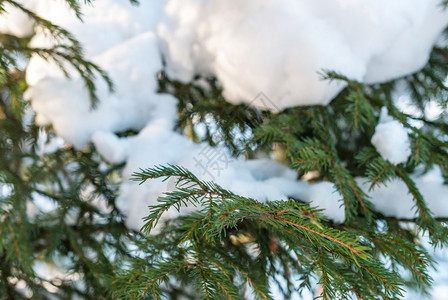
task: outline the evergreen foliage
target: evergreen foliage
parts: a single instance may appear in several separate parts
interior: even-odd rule
[[[31,108],[22,96],[26,89],[25,72],[20,62],[34,54],[56,62],[69,77],[69,66],[73,67],[84,80],[94,105],[97,100],[94,81],[96,73],[104,78],[112,89],[112,83],[106,73],[96,65],[84,58],[81,45],[68,31],[38,16],[13,0],[0,1],[0,13],[8,13],[2,8],[8,3],[26,13],[35,23],[35,30],[45,30],[56,40],[52,48],[35,48],[27,46],[31,37],[21,38],[0,33],[0,211],[0,299],[47,299],[55,296],[61,299],[71,299],[77,296],[87,299],[106,299],[111,289],[105,277],[121,266],[122,258],[127,256],[129,230],[124,226],[123,217],[115,206],[119,166],[99,167],[104,163],[92,147],[80,152],[68,145],[51,154],[42,154],[37,142],[39,136],[55,136],[51,128],[40,128],[35,125]],[[47,263],[64,274],[63,279],[51,279],[37,271],[39,264]],[[48,213],[39,210],[35,205],[42,198],[53,203],[58,208]],[[80,6],[78,1],[67,1],[79,17]]]
[[[7,3],[22,10],[35,22],[36,30],[45,30],[56,40],[52,48],[35,48],[27,46],[31,37],[21,38],[0,33],[0,281],[1,299],[47,298],[70,299],[76,296],[87,299],[129,298],[134,299],[177,299],[182,296],[188,299],[239,299],[248,294],[261,299],[272,299],[272,289],[275,284],[287,298],[296,290],[312,289],[317,280],[322,290],[320,296],[325,299],[399,299],[406,284],[427,293],[432,281],[428,273],[434,262],[420,242],[423,234],[427,234],[434,246],[446,247],[448,239],[447,219],[435,218],[410,175],[419,172],[423,173],[437,165],[448,179],[448,131],[446,114],[435,120],[404,113],[397,108],[392,99],[399,89],[409,91],[412,103],[423,113],[429,100],[447,108],[448,47],[435,46],[426,67],[412,75],[382,84],[366,85],[331,71],[322,73],[323,80],[344,81],[348,86],[327,106],[296,107],[279,112],[260,111],[248,105],[233,105],[226,102],[215,78],[206,78],[211,90],[170,80],[162,72],[159,77],[160,92],[171,93],[179,100],[178,130],[196,142],[206,142],[213,146],[222,143],[235,155],[244,155],[249,158],[277,153],[277,159],[298,171],[299,178],[313,170],[318,176],[312,180],[332,182],[341,194],[346,211],[346,222],[338,225],[324,218],[319,210],[298,199],[265,203],[237,195],[212,182],[201,181],[189,171],[177,166],[158,166],[135,173],[133,179],[142,182],[156,178],[174,178],[177,189],[162,196],[158,205],[150,207],[141,232],[136,232],[125,227],[124,217],[115,205],[122,165],[106,164],[92,145],[80,152],[67,145],[52,154],[41,154],[37,140],[44,132],[50,137],[55,135],[52,127],[40,128],[35,125],[29,105],[22,97],[26,88],[25,73],[18,60],[36,55],[55,62],[68,77],[72,69],[83,79],[94,106],[97,102],[94,80],[99,75],[113,88],[111,80],[103,70],[84,58],[81,45],[68,31],[38,16],[13,0],[0,1],[0,14],[5,13],[3,7]],[[386,106],[389,114],[411,131],[412,155],[406,163],[394,165],[382,158],[370,141],[378,121],[380,109]],[[416,218],[408,220],[386,217],[374,210],[369,198],[360,187],[355,177],[365,177],[372,190],[395,179],[403,181],[414,199]],[[50,263],[64,273],[63,280],[47,278],[37,271],[39,263]],[[155,227],[162,215],[171,208],[184,212],[185,206],[194,206],[198,209]],[[43,196],[58,208],[50,212],[41,211],[34,206]],[[78,17],[82,18],[80,1],[66,0]],[[205,136],[198,133],[198,126],[206,128]]]
[[[143,231],[149,234],[163,213],[173,207],[180,211],[183,206],[194,205],[200,207],[197,212],[178,218],[162,228],[155,239],[164,245],[159,255],[151,249],[143,248],[136,258],[138,266],[117,281],[123,291],[120,296],[128,295],[134,298],[144,298],[147,294],[160,298],[160,283],[168,284],[168,276],[173,273],[180,282],[194,282],[192,290],[198,289],[206,299],[240,298],[240,291],[249,285],[254,295],[261,299],[273,299],[268,288],[270,280],[275,281],[286,273],[288,286],[284,291],[286,295],[294,288],[294,278],[299,278],[305,283],[299,288],[304,288],[314,274],[319,274],[323,290],[322,295],[324,299],[349,298],[355,296],[371,299],[395,298],[401,295],[400,282],[396,275],[373,259],[369,251],[371,242],[367,239],[361,240],[361,234],[355,229],[344,231],[332,228],[317,210],[294,200],[262,203],[253,199],[238,196],[211,182],[204,182],[185,169],[172,166],[149,169],[135,174],[135,179],[143,182],[149,179],[175,177],[177,189],[160,198],[160,204],[152,208]],[[425,269],[429,259],[412,245],[410,249],[404,250],[400,257],[411,259],[419,280],[423,285],[429,281]],[[378,242],[388,244],[387,235],[378,235]],[[177,243],[178,249],[170,248]]]

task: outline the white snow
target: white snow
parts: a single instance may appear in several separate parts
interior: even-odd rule
[[[343,203],[343,198],[341,194],[337,191],[333,183],[329,182],[317,182],[319,183],[310,184],[305,188],[299,198],[306,201],[311,202],[310,206],[315,206],[323,210],[322,213],[328,218],[332,220],[337,223],[342,223],[345,219],[345,211]]]
[[[372,137],[371,142],[384,159],[388,160],[394,164],[405,163],[408,159],[411,153],[410,142],[409,136],[406,128],[398,121],[388,115],[387,108],[383,107],[381,113],[379,122],[375,129],[375,133]]]
[[[343,83],[322,81],[318,72],[325,69],[339,72],[353,79],[370,83],[381,82],[414,72],[426,63],[431,48],[440,33],[448,23],[448,11],[443,11],[439,5],[440,0],[379,0],[375,1],[339,0],[247,0],[243,2],[236,0],[169,0],[165,10],[167,19],[159,25],[159,34],[161,38],[169,75],[182,81],[191,81],[195,74],[215,74],[223,86],[226,98],[234,103],[251,102],[259,92],[264,92],[280,109],[299,105],[326,104],[344,87]]]
[[[40,128],[36,144],[36,154],[41,155],[52,153],[56,152],[59,149],[63,147],[65,143],[64,142],[62,138],[58,136],[54,137],[49,137],[45,130],[41,129]]]
[[[372,191],[368,193],[369,184],[364,179],[359,179],[358,181],[371,198],[376,210],[387,216],[409,219],[413,219],[417,216],[415,203],[416,203],[403,181],[396,179],[384,185],[377,187]],[[444,182],[441,171],[439,167],[435,167],[427,173],[421,176],[415,175],[412,178],[423,196],[428,207],[432,212],[434,217],[448,217],[448,185],[443,184]]]
[[[0,14],[0,33],[13,35],[22,38],[32,36],[34,28],[34,24],[30,18],[21,10],[8,3],[2,3],[2,8],[6,11],[1,13]],[[35,3],[34,1],[25,1],[16,1],[20,4],[24,5],[25,8],[30,9],[34,9]]]
[[[157,95],[155,91],[157,86],[155,74],[163,67],[158,57],[157,41],[153,33],[147,31],[108,49],[92,59],[107,70],[117,86],[115,93],[110,94],[103,81],[98,81],[98,94],[101,100],[97,109],[92,110],[90,103],[81,78],[75,77],[70,80],[65,79],[61,73],[55,70],[57,67],[50,68],[40,57],[34,57],[31,61],[27,70],[27,80],[31,86],[26,93],[26,97],[33,100],[32,105],[37,114],[37,120],[40,125],[53,124],[56,132],[78,148],[84,148],[91,140],[94,131],[120,131],[130,129],[141,130],[150,119],[163,115],[166,119],[170,116],[167,111],[172,109],[168,106],[175,106],[176,101],[168,95]],[[53,86],[61,87],[55,90]]]
[[[371,182],[366,178],[356,178],[357,182],[373,204],[375,210],[387,217],[393,217],[413,220],[419,215],[416,208],[416,202],[403,181],[398,178],[384,184],[377,185],[373,190],[369,190]],[[423,174],[415,174],[410,176],[423,196],[428,207],[432,212],[434,217],[448,217],[448,185],[444,184],[444,180],[440,169],[438,166]],[[309,188],[301,191],[305,194],[299,194],[303,200],[312,201],[312,205],[316,205],[323,209],[323,213],[329,218],[337,222],[343,222],[345,218],[345,208],[342,202],[342,196],[336,191],[331,183],[325,182],[311,184]]]

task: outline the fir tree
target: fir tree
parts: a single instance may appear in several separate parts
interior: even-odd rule
[[[234,154],[251,158],[281,149],[278,159],[298,172],[298,178],[311,171],[318,173],[316,180],[332,182],[341,194],[345,205],[346,221],[341,225],[324,218],[320,210],[299,199],[265,202],[237,195],[213,182],[202,181],[187,169],[171,164],[137,171],[132,179],[142,183],[157,178],[174,181],[177,188],[161,197],[158,205],[149,208],[144,227],[139,233],[126,227],[124,217],[115,205],[122,166],[106,163],[92,145],[80,152],[68,144],[52,154],[39,153],[38,136],[55,136],[52,127],[40,128],[29,120],[30,106],[22,97],[27,87],[24,70],[19,61],[35,54],[56,62],[69,77],[69,68],[74,68],[84,81],[94,108],[97,100],[94,77],[102,77],[113,92],[113,85],[105,71],[84,58],[81,45],[68,31],[40,17],[14,0],[0,1],[0,13],[8,13],[3,9],[6,3],[20,9],[35,21],[36,28],[47,31],[57,41],[53,48],[34,48],[27,46],[31,37],[21,38],[0,33],[0,183],[0,296],[4,299],[34,298],[135,299],[240,299],[250,293],[253,298],[272,299],[272,287],[276,284],[287,299],[295,290],[312,289],[313,278],[319,282],[322,299],[400,299],[406,285],[427,292],[432,280],[428,273],[434,262],[419,240],[426,234],[434,247],[445,247],[448,241],[446,219],[436,218],[410,175],[423,166],[426,171],[436,165],[441,168],[444,178],[448,178],[448,129],[445,115],[434,121],[402,113],[393,103],[393,93],[399,84],[411,92],[411,101],[422,110],[430,99],[447,108],[448,48],[435,46],[427,65],[417,73],[382,84],[366,85],[329,70],[323,73],[323,80],[344,81],[348,86],[327,106],[294,107],[279,112],[260,111],[249,105],[233,105],[227,102],[215,78],[205,78],[213,88],[209,90],[171,80],[162,72],[159,77],[160,93],[172,93],[179,101],[177,130],[197,142],[207,142],[213,147],[221,140]],[[415,202],[416,219],[401,219],[384,216],[377,212],[355,179],[360,176],[368,178],[371,190],[396,178],[404,182]],[[387,107],[389,114],[411,131],[412,152],[408,162],[395,165],[382,158],[370,141],[376,127],[382,107]],[[159,225],[160,217],[171,208],[182,211],[187,206],[196,206],[197,210]],[[41,263],[52,264],[64,274],[63,279],[46,278],[38,269]],[[48,213],[32,209],[40,197],[50,199],[57,208]],[[66,0],[78,17],[82,17],[79,1]],[[206,128],[206,135],[199,135],[196,130],[200,125]],[[423,126],[417,128],[410,120],[420,121]],[[214,125],[206,120],[211,117]]]

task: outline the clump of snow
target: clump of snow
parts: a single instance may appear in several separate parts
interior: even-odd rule
[[[128,154],[127,144],[122,141],[126,139],[120,139],[114,134],[110,132],[106,131],[96,131],[92,137],[92,141],[96,148],[99,153],[108,161],[112,163],[118,164],[126,161]]]
[[[396,179],[384,185],[378,186],[372,191],[368,192],[370,184],[362,179],[358,179],[358,183],[360,183],[363,190],[369,195],[376,210],[387,216],[400,218],[413,219],[417,216],[415,206],[415,202],[406,185],[402,180]],[[439,167],[434,167],[432,170],[422,176],[415,175],[411,178],[415,181],[417,187],[423,196],[428,207],[433,213],[433,217],[444,217],[448,216],[448,185],[445,185],[442,173]]]
[[[149,119],[165,114],[168,119],[167,104],[174,106],[176,102],[170,95],[156,95],[157,83],[155,75],[163,66],[158,58],[157,41],[153,33],[149,32],[139,35],[105,51],[92,59],[108,71],[111,77],[117,84],[115,93],[111,94],[103,82],[98,81],[98,95],[101,100],[97,108],[93,110],[81,78],[77,77],[67,81],[60,72],[48,67],[48,64],[38,57],[32,59],[27,70],[27,81],[31,84],[25,95],[28,99],[32,99],[32,105],[37,115],[37,122],[41,125],[53,124],[56,132],[78,148],[84,148],[91,140],[94,131],[120,131],[130,129],[139,130],[145,126]],[[57,86],[61,88],[53,88]]]
[[[34,28],[34,24],[32,20],[20,9],[15,7],[9,3],[3,3],[2,6],[5,12],[0,12],[0,33],[5,34],[14,35],[20,38],[32,36]],[[33,9],[35,5],[34,1],[23,1],[16,1],[27,9]]]
[[[61,26],[70,30],[87,48],[87,57],[106,70],[116,84],[116,92],[111,94],[103,81],[97,80],[99,103],[97,108],[93,110],[81,78],[75,72],[68,81],[57,66],[48,62],[37,56],[33,56],[27,68],[27,81],[29,85],[25,97],[32,100],[31,104],[36,112],[36,120],[39,125],[52,125],[58,134],[79,149],[88,145],[96,131],[116,132],[131,129],[140,131],[151,119],[164,118],[174,124],[176,100],[172,96],[156,94],[157,84],[156,74],[163,68],[158,48],[158,40],[155,34],[155,28],[163,1],[152,1],[135,8],[125,1],[104,0],[96,1],[94,7],[86,6],[83,12],[84,23],[81,23],[67,7],[65,1],[38,1],[36,12]],[[37,32],[30,43],[32,47],[50,47],[54,44],[44,32]]]
[[[383,106],[381,113],[379,122],[372,137],[371,142],[384,159],[388,160],[395,165],[397,164],[406,162],[411,154],[410,141],[407,129],[398,121],[389,116],[386,108]]]
[[[49,137],[45,130],[41,129],[40,128],[36,144],[36,154],[37,154],[41,156],[45,154],[53,153],[64,146],[64,142],[62,138],[57,136],[55,137]]]
[[[343,204],[343,198],[341,194],[337,191],[333,183],[329,182],[317,182],[319,183],[308,184],[299,194],[300,199],[308,202],[312,202],[309,205],[317,207],[323,210],[322,213],[328,218],[338,223],[343,223],[345,219],[345,208]]]
[[[406,23],[406,28],[399,33],[387,49],[379,55],[374,56],[368,66],[369,71],[365,77],[365,83],[371,83],[382,82],[394,79],[394,78],[416,72],[424,66],[429,59],[429,55],[433,46],[438,40],[440,33],[448,24],[448,12],[438,0],[422,1],[404,1],[407,5],[401,7],[407,16],[404,20]]]
[[[159,34],[162,39],[168,75],[182,81],[191,81],[196,74],[215,74],[223,86],[226,99],[235,103],[248,102],[257,105],[253,100],[261,90],[280,108],[302,105],[327,104],[345,86],[341,82],[322,81],[318,72],[324,69],[336,71],[356,80],[371,83],[381,82],[417,71],[426,63],[431,49],[438,36],[448,23],[448,11],[443,11],[439,0],[360,1],[330,0],[299,1],[281,0],[248,0],[243,2],[234,0],[169,0],[165,8],[166,20],[159,25]]]
[[[141,34],[149,31],[154,32],[159,21],[162,10],[164,4],[164,0],[140,1],[140,5],[131,5],[129,1],[111,0],[106,0],[92,1],[92,5],[82,5],[82,23],[76,17],[73,11],[69,9],[66,0],[26,0],[35,3],[35,12],[39,15],[68,30],[81,42],[86,51],[86,55],[91,58],[128,40]],[[147,55],[158,60],[158,56],[154,57],[152,51]]]

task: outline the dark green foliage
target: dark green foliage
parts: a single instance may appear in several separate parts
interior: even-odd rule
[[[27,126],[23,121],[25,104],[20,110],[11,105],[10,98],[3,95],[0,100],[0,180],[2,189],[7,187],[10,192],[3,190],[0,196],[0,299],[24,299],[24,292],[15,288],[19,282],[24,282],[32,293],[34,299],[47,299],[50,294],[48,290],[56,289],[56,295],[63,299],[71,298],[76,295],[86,298],[105,299],[110,291],[105,276],[120,266],[122,258],[126,256],[129,230],[124,226],[121,214],[114,205],[117,189],[114,178],[117,174],[117,168],[107,168],[103,171],[99,171],[100,157],[91,149],[79,152],[68,146],[50,154],[38,154],[36,141],[40,130],[33,125]],[[36,273],[34,266],[39,263],[52,265],[57,263],[63,275],[61,279],[48,279]],[[35,205],[40,198],[55,208],[49,212],[39,210]],[[24,103],[21,94],[16,95],[20,103]],[[19,80],[17,86],[23,86]]]
[[[105,171],[99,171],[100,157],[90,150],[78,152],[67,146],[54,153],[40,155],[34,152],[37,127],[26,128],[12,115],[7,106],[3,106],[3,111],[7,117],[0,120],[0,155],[2,159],[0,163],[0,181],[12,191],[1,195],[0,250],[0,294],[6,299],[21,299],[21,294],[14,286],[20,281],[25,282],[33,294],[33,299],[45,299],[50,296],[46,288],[50,285],[55,287],[60,298],[69,298],[79,295],[85,298],[103,299],[110,291],[105,276],[120,266],[122,257],[127,256],[128,230],[124,225],[121,214],[115,207],[116,188],[113,177],[118,175],[113,167]],[[45,262],[58,263],[64,278],[48,280],[35,273],[33,265]],[[50,205],[54,205],[54,209],[49,212],[39,210],[34,203],[43,198]],[[76,286],[72,278],[79,278]],[[77,287],[85,283],[85,288]],[[1,99],[0,103],[4,104],[5,99]]]
[[[68,145],[53,153],[43,153],[37,143],[38,137],[45,130],[49,138],[55,135],[51,128],[40,129],[35,125],[29,105],[22,97],[26,88],[25,73],[18,63],[19,59],[26,59],[34,54],[56,62],[68,76],[67,68],[70,64],[84,80],[94,105],[96,100],[94,80],[97,72],[112,88],[112,84],[103,70],[94,64],[84,59],[81,46],[69,32],[36,15],[13,0],[0,1],[0,13],[7,13],[2,9],[7,2],[24,12],[35,22],[35,27],[48,32],[56,41],[52,48],[32,48],[27,45],[31,37],[21,38],[0,33],[0,208],[0,299],[47,299],[51,297],[70,299],[78,296],[88,299],[108,299],[111,291],[107,275],[122,267],[123,259],[128,256],[128,244],[131,237],[115,204],[119,166],[107,166],[93,148],[77,151]],[[45,269],[39,272],[39,265],[56,269],[61,274],[52,278]],[[79,1],[67,1],[79,16],[80,10]],[[43,201],[52,208],[48,210],[39,208]]]

